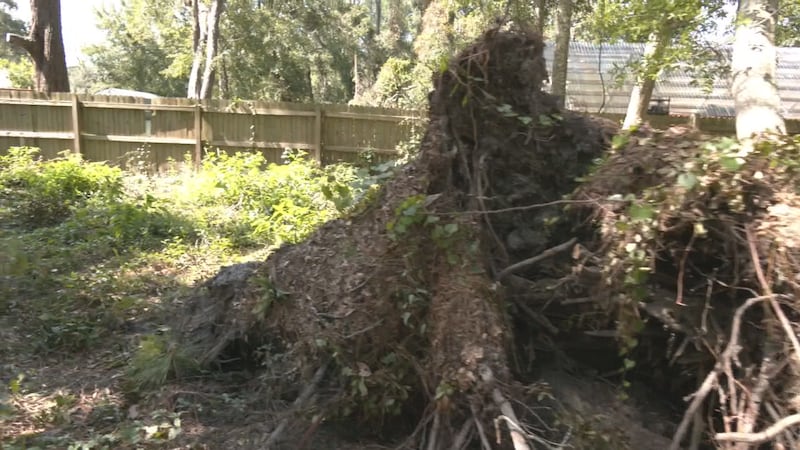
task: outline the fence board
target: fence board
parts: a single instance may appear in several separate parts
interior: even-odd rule
[[[279,162],[286,148],[305,150],[324,163],[340,161],[363,161],[361,154],[366,152],[382,160],[394,157],[397,144],[409,138],[413,130],[412,122],[421,120],[423,115],[418,112],[386,108],[355,107],[344,105],[311,105],[280,102],[215,100],[199,101],[180,98],[162,98],[146,99],[129,97],[57,94],[48,95],[24,90],[0,90],[0,153],[12,146],[24,145],[41,147],[44,158],[53,158],[62,150],[79,150],[86,160],[108,162],[114,164],[160,167],[169,166],[171,161],[185,161],[185,155],[190,154],[197,165],[203,150],[212,151],[216,147],[230,151],[261,152],[270,162]]]

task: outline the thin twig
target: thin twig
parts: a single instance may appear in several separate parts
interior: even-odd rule
[[[685,248],[679,264],[679,271],[677,281],[677,291],[676,304],[680,305],[684,305],[683,300],[684,291],[684,287],[685,269],[688,256],[691,250],[696,237],[696,234],[693,232],[691,237]]]
[[[468,211],[438,213],[442,216],[455,216],[481,214],[497,214],[520,211],[524,211],[558,205],[589,204],[596,204],[601,201],[596,199],[588,200],[572,200],[566,199],[564,200],[559,200],[522,206],[503,208],[494,210]],[[622,200],[604,199],[602,201],[625,203],[629,200]]]
[[[744,304],[737,308],[733,320],[731,330],[731,336],[728,344],[712,370],[708,374],[700,387],[692,396],[692,401],[685,412],[681,422],[673,437],[669,450],[680,450],[680,444],[687,432],[695,413],[703,402],[717,381],[720,373],[724,370],[725,361],[729,362],[740,349],[738,343],[740,332],[742,317],[746,310],[758,302],[771,298],[773,296],[761,296],[748,299]]]
[[[492,448],[484,429],[484,428],[478,416],[478,409],[476,405],[472,404],[471,408],[477,431],[481,441],[482,450],[492,450]]]
[[[767,281],[762,269],[755,242],[755,237],[750,228],[746,226],[745,230],[751,257],[755,272],[761,286],[762,290],[765,295],[772,295],[771,285]],[[795,351],[796,356],[800,359],[800,343],[788,319],[774,296],[770,300],[770,304],[776,316],[780,322]]]
[[[497,276],[497,280],[501,280],[505,277],[519,270],[553,256],[568,249],[577,242],[577,238],[573,238],[568,241],[550,248],[535,256],[518,262],[502,270]]]
[[[715,440],[722,442],[736,442],[754,444],[760,444],[768,441],[776,437],[790,427],[800,424],[800,414],[795,414],[785,417],[763,431],[756,433],[740,433],[736,432],[722,433],[715,434]]]

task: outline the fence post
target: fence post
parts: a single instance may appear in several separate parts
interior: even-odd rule
[[[202,156],[202,118],[203,110],[200,102],[198,101],[195,106],[194,115],[194,124],[195,144],[193,161],[195,170],[199,170]]]
[[[72,119],[73,141],[73,151],[75,154],[82,155],[81,142],[81,122],[80,118],[81,114],[81,104],[77,94],[73,94],[72,97],[71,113]]]
[[[322,164],[322,125],[323,115],[321,107],[317,104],[315,107],[315,118],[314,141],[314,157],[316,161]]]

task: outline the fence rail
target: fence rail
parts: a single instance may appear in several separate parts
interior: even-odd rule
[[[33,146],[41,148],[44,158],[52,158],[65,149],[77,152],[89,161],[106,161],[124,166],[134,161],[162,169],[172,161],[183,162],[187,152],[195,165],[199,164],[206,148],[262,152],[268,161],[278,162],[285,148],[305,150],[323,164],[345,161],[355,162],[371,154],[371,161],[378,162],[396,157],[396,145],[412,136],[415,127],[422,125],[425,115],[418,111],[383,108],[248,101],[213,100],[200,102],[181,98],[141,98],[61,94],[46,95],[29,91],[0,89],[0,153],[12,146]],[[693,118],[682,116],[650,116],[648,120],[656,129],[687,123],[706,133],[735,135],[735,121],[731,118]],[[790,134],[800,134],[800,120],[786,120],[787,130]],[[622,114],[600,114],[616,120],[622,120]]]
[[[324,164],[342,161],[357,161],[369,154],[374,162],[397,156],[396,145],[410,137],[425,116],[422,112],[387,108],[358,107],[339,105],[313,105],[257,101],[193,100],[178,98],[147,99],[127,97],[57,94],[48,95],[22,90],[0,90],[0,153],[12,146],[35,146],[40,148],[45,159],[55,157],[60,151],[67,150],[82,154],[85,159],[124,165],[135,158],[139,163],[143,157],[148,163],[160,168],[172,161],[184,161],[187,152],[195,165],[199,164],[206,148],[262,152],[269,161],[277,162],[286,148],[305,150]]]

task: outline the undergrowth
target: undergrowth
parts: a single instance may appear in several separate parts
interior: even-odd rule
[[[393,163],[367,169],[344,165],[321,167],[300,152],[286,152],[284,165],[268,164],[261,154],[209,152],[200,170],[180,169],[156,175],[140,172],[127,172],[108,165],[84,161],[76,154],[64,153],[54,160],[42,160],[35,148],[11,148],[0,161],[0,273],[0,355],[13,355],[14,364],[0,366],[0,429],[5,428],[4,420],[22,415],[14,405],[22,401],[26,386],[10,389],[15,380],[30,379],[21,371],[26,359],[65,358],[84,352],[105,353],[109,367],[127,367],[124,386],[139,392],[165,383],[168,379],[190,373],[195,368],[169,340],[172,308],[197,282],[215,273],[221,265],[263,258],[279,244],[299,242],[325,221],[357,210],[391,172]],[[157,429],[136,420],[132,433],[143,439],[155,439],[173,432],[174,425]],[[101,448],[122,438],[116,435],[83,448]],[[31,449],[23,438],[1,444]]]
[[[181,169],[155,176],[144,173],[130,173],[104,164],[82,161],[78,155],[63,153],[58,159],[43,161],[35,148],[12,148],[0,161],[0,243],[5,250],[0,258],[0,274],[4,279],[0,310],[12,307],[28,309],[40,331],[31,344],[43,351],[85,348],[105,333],[103,328],[118,326],[165,299],[158,291],[166,285],[170,290],[185,287],[224,263],[244,259],[254,251],[259,258],[273,246],[300,241],[321,224],[352,209],[374,183],[388,172],[389,166],[371,172],[345,165],[320,167],[300,153],[286,153],[286,165],[267,164],[262,154],[213,152],[207,155],[199,172]]]

